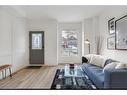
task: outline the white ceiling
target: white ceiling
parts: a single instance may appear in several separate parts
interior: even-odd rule
[[[74,5],[76,6],[72,5],[74,6],[69,5],[71,6],[61,6],[63,5],[59,6],[61,5],[57,6],[55,6],[51,5],[53,6],[35,5],[31,5],[29,6],[20,6],[20,8],[21,8],[25,11],[26,15],[27,18],[32,19],[55,19],[59,21],[60,22],[69,22],[82,21],[83,19],[98,15],[99,14],[108,7],[105,6],[81,6],[77,5],[79,6]]]

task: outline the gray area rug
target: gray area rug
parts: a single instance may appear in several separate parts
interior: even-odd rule
[[[96,87],[88,77],[84,72],[84,75],[86,77],[79,77],[75,78],[75,82],[76,84],[73,83],[73,77],[63,77],[64,75],[64,70],[61,71],[60,69],[57,69],[56,74],[54,78],[54,80],[52,84],[51,89],[80,89],[78,90],[83,89],[96,89]]]

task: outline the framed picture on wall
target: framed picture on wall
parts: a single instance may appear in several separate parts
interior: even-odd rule
[[[115,36],[110,36],[112,37],[108,37],[107,40],[107,49],[114,50],[115,50]]]
[[[108,30],[110,35],[115,33],[115,18],[113,18],[109,20],[108,23]]]
[[[116,49],[119,50],[127,50],[127,15],[124,16],[117,20],[115,22],[116,30],[115,28],[116,32]]]

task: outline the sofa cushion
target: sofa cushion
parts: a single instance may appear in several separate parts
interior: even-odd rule
[[[107,59],[106,58],[101,56],[102,55],[96,55],[92,56],[92,57],[90,61],[90,64],[92,64],[103,68],[105,63]]]
[[[104,84],[104,74],[102,72],[102,68],[95,66],[91,64],[83,64],[82,68],[83,68],[84,71],[93,82],[98,88],[103,88]]]
[[[119,62],[116,66],[115,69],[122,69],[127,68],[127,63],[123,63]]]

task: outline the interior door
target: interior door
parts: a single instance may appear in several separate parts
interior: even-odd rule
[[[44,32],[42,31],[30,31],[29,34],[29,43],[30,47],[29,50],[30,64],[44,64]]]

